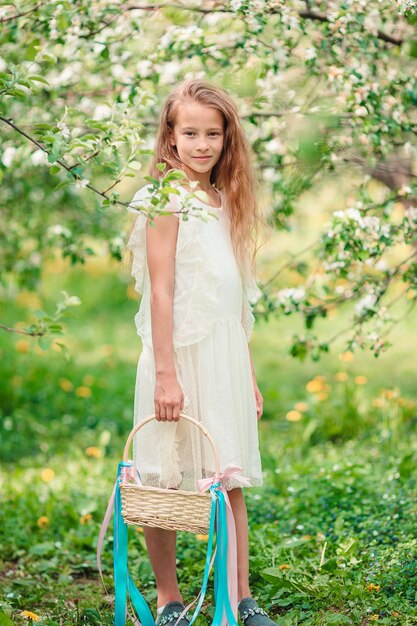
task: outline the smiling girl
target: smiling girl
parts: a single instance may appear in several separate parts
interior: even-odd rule
[[[138,214],[127,245],[133,254],[132,274],[136,281],[136,290],[143,295],[135,320],[143,347],[138,366],[135,394],[135,425],[151,414],[158,418],[144,428],[138,441],[134,442],[133,455],[143,483],[157,487],[194,490],[198,479],[213,476],[215,468],[212,450],[198,428],[179,418],[180,410],[202,422],[215,441],[222,468],[232,463],[240,467],[252,487],[263,484],[257,425],[263,411],[263,399],[257,383],[249,345],[254,323],[252,306],[262,294],[253,278],[258,226],[264,223],[257,205],[251,152],[234,103],[226,91],[206,81],[192,80],[181,83],[167,97],[161,113],[151,174],[155,178],[163,176],[155,164],[166,163],[166,170],[181,169],[187,177],[178,185],[179,195],[171,194],[168,208],[171,214],[155,216],[153,226],[143,213]],[[175,620],[174,613],[184,610],[183,598],[178,586],[176,567],[176,532],[158,528],[144,527],[145,538],[157,585],[157,620],[162,626]],[[228,493],[235,520],[237,545],[239,615],[246,626],[270,626],[274,623],[252,597],[249,584],[247,511],[241,482],[231,475],[223,484]],[[186,220],[181,219],[181,209],[194,183],[207,195],[192,200],[196,211],[188,213]],[[131,203],[133,207],[147,207],[152,185],[138,189]],[[187,613],[177,625],[186,626],[190,620]]]

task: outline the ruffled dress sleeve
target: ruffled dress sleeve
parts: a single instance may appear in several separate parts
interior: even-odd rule
[[[173,212],[179,219],[175,259],[175,287],[173,299],[173,342],[174,348],[190,345],[199,341],[209,334],[212,326],[218,317],[219,301],[218,289],[220,277],[219,270],[214,262],[206,240],[201,234],[204,223],[197,211],[189,211],[184,218],[180,212],[183,190],[179,195],[171,193],[165,209]],[[135,280],[135,290],[142,295],[139,311],[135,317],[135,323],[143,344],[152,348],[151,315],[150,306],[150,278],[147,264],[146,245],[146,232],[147,214],[138,214],[126,246],[134,253],[131,272]],[[151,185],[138,190],[130,203],[128,210],[136,214],[135,208],[150,208]]]
[[[262,291],[259,288],[253,276],[249,274],[249,277],[244,278],[242,281],[242,311],[241,322],[246,335],[248,343],[252,337],[255,320],[255,317],[253,313],[253,307],[262,295]]]
[[[147,272],[146,249],[146,231],[147,215],[143,213],[138,213],[137,209],[142,208],[149,208],[151,195],[150,186],[145,186],[138,190],[135,194],[127,209],[128,211],[137,215],[134,225],[127,243],[127,247],[133,254],[131,273],[135,280],[135,289],[139,294],[143,294],[145,284],[145,280]]]

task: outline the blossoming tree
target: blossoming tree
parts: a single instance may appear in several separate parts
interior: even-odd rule
[[[352,0],[323,2],[319,0],[215,0],[142,3],[101,0],[71,2],[48,0],[42,3],[20,2],[1,7],[0,109],[1,131],[1,253],[3,298],[13,297],[20,288],[37,289],[44,261],[57,251],[76,265],[95,252],[87,243],[92,237],[106,242],[109,254],[120,261],[125,243],[118,212],[127,205],[117,188],[128,177],[136,176],[149,158],[156,122],[155,111],[171,85],[186,77],[210,78],[224,85],[238,100],[242,118],[255,155],[272,226],[284,229],[302,194],[336,175],[351,176],[356,183],[344,210],[333,211],[318,240],[260,283],[263,293],[254,310],[260,315],[300,315],[304,320],[305,334],[292,337],[291,354],[318,359],[335,338],[318,338],[313,332],[315,321],[348,301],[355,304],[349,326],[345,330],[349,349],[369,348],[376,356],[389,347],[388,332],[397,319],[390,313],[393,303],[402,298],[411,310],[417,300],[416,189],[414,173],[417,92],[415,27],[417,18],[414,1]],[[61,319],[69,306],[79,304],[77,297],[66,295],[52,316],[37,310],[37,321],[22,330],[1,325],[2,330],[34,335],[45,350],[62,332]],[[283,286],[282,277],[288,268],[300,275],[296,286]],[[372,181],[379,181],[378,193],[373,192]],[[389,261],[393,249],[397,262]]]

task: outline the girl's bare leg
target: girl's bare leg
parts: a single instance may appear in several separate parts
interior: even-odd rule
[[[237,549],[238,590],[238,601],[245,597],[251,596],[249,585],[249,553],[248,530],[248,522],[246,505],[242,488],[236,488],[228,491],[228,495],[234,516],[236,529]]]
[[[155,576],[158,594],[157,605],[158,608],[173,600],[183,601],[178,585],[176,566],[176,531],[162,529],[144,526],[143,529],[148,552],[152,567]]]

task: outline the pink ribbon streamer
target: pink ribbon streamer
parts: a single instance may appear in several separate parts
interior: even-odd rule
[[[200,492],[206,491],[213,484],[220,482],[220,490],[223,494],[226,505],[226,512],[228,536],[227,574],[228,582],[228,589],[231,608],[236,621],[237,621],[238,605],[238,588],[237,565],[237,553],[236,530],[233,512],[227,492],[222,483],[227,479],[232,477],[244,486],[251,486],[250,480],[246,477],[240,474],[243,468],[233,464],[229,464],[221,473],[216,473],[211,477],[198,480],[198,488]],[[228,622],[225,614],[223,614],[221,626],[227,626]]]

